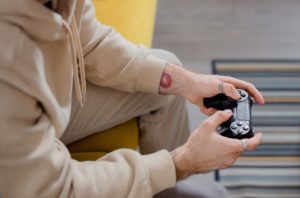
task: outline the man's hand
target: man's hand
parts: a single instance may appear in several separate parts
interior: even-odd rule
[[[264,104],[264,100],[262,96],[255,86],[250,83],[234,78],[226,76],[209,75],[199,74],[187,71],[183,68],[170,63],[166,67],[164,71],[161,79],[160,88],[160,93],[165,94],[171,94],[180,95],[184,97],[189,101],[194,104],[198,105],[203,114],[210,115],[216,112],[216,109],[210,108],[207,109],[203,104],[203,98],[206,98],[214,96],[220,93],[220,83],[223,83],[223,90],[225,94],[233,99],[239,100],[240,96],[236,89],[237,88],[243,89],[249,92],[249,93],[255,100],[259,104]]]
[[[186,143],[182,146],[178,148],[171,152],[174,162],[176,169],[177,180],[182,179],[196,173],[204,173],[218,169],[222,169],[227,167],[233,164],[243,151],[243,145],[241,140],[236,139],[232,139],[224,137],[217,133],[216,129],[219,125],[227,120],[232,116],[232,112],[229,109],[224,111],[218,111],[213,115],[204,121],[202,123],[192,134]],[[261,140],[261,134],[256,134],[253,138],[249,139],[245,139],[247,146],[247,150],[253,150],[260,144]]]

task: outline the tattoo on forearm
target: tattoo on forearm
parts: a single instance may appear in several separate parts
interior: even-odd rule
[[[170,88],[172,84],[172,79],[171,75],[166,73],[167,72],[163,72],[160,83],[160,86],[164,88]]]

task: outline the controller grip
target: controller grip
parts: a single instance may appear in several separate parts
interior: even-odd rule
[[[233,108],[237,107],[237,101],[234,100],[229,97],[228,97],[224,94],[219,94],[215,96],[210,98],[205,98],[203,101],[204,106],[208,108],[214,108],[218,110],[232,109]]]

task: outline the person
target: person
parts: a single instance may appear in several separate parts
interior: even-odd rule
[[[260,143],[261,133],[246,141],[246,148],[240,140],[225,138],[216,133],[216,127],[231,117],[232,112],[204,108],[202,99],[222,92],[236,100],[240,97],[235,88],[246,89],[260,105],[264,103],[262,96],[252,84],[231,77],[197,74],[180,67],[181,62],[172,54],[162,50],[149,50],[142,46],[137,46],[127,41],[111,28],[101,24],[95,19],[93,6],[90,0],[1,0],[0,5],[0,49],[0,91],[1,95],[0,108],[0,197],[150,197],[166,188],[173,187],[177,181],[196,173],[203,173],[230,166],[244,150],[253,150]],[[126,149],[117,150],[93,162],[79,162],[72,159],[65,145],[103,129],[109,128],[137,116],[140,116],[140,153]],[[185,99],[198,106],[203,113],[210,116],[190,136],[185,105]]]

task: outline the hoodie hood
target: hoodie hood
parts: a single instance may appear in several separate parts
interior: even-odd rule
[[[84,60],[77,25],[73,15],[75,7],[76,0],[52,0],[53,9],[50,9],[44,5],[45,0],[0,0],[0,20],[7,22],[19,27],[21,29],[33,40],[52,41],[63,39],[68,35],[69,37],[72,55],[73,73],[76,95],[79,102],[82,106],[86,97],[86,86],[85,77]]]
[[[66,0],[60,1],[56,0],[52,2],[53,6],[53,11],[43,5],[43,0],[0,0],[0,19],[13,24],[17,26],[25,32],[34,40],[52,41],[60,39],[66,36],[66,32],[64,28],[63,23],[65,20],[69,25],[75,5],[75,0]]]

